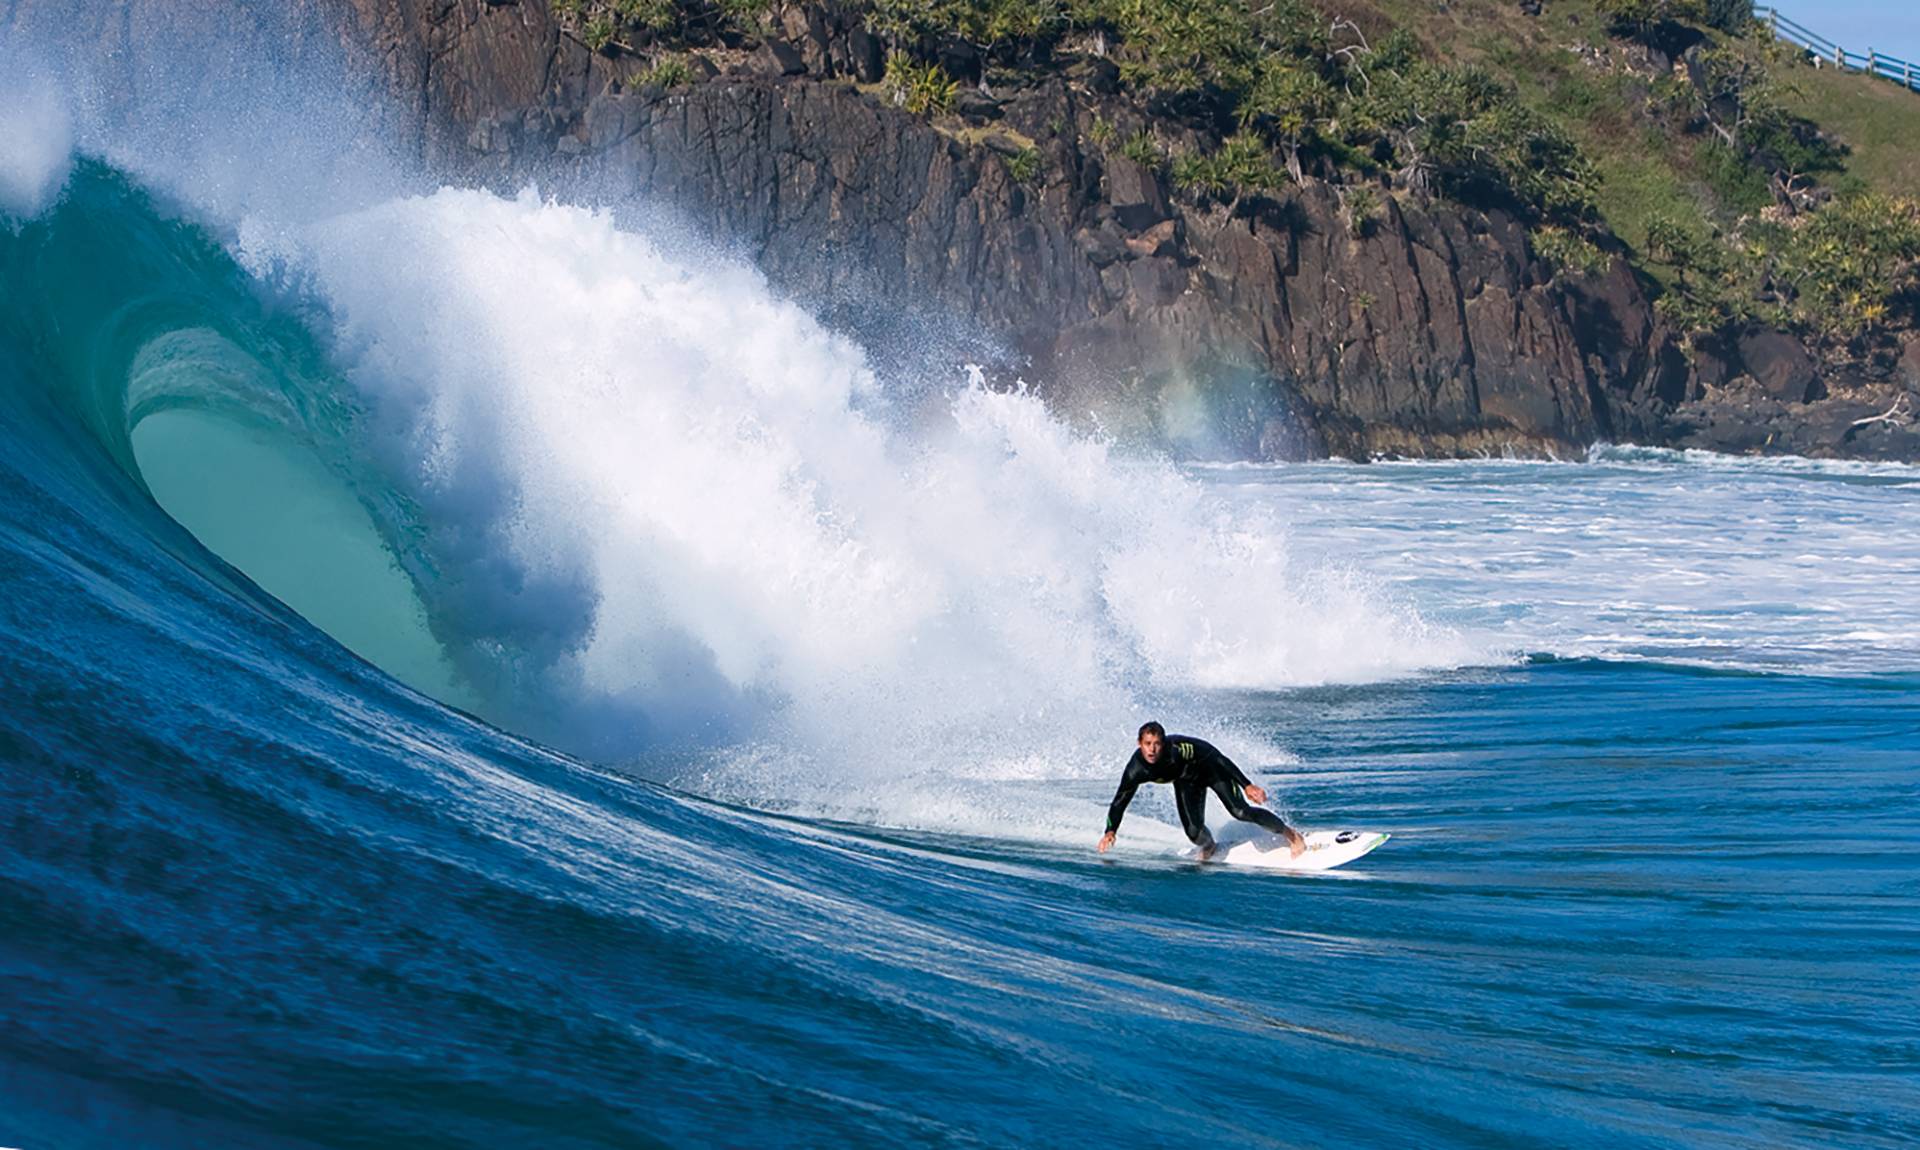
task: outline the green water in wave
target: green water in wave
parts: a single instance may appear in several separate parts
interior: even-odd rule
[[[419,691],[472,710],[472,691],[460,684],[430,627],[416,584],[396,559],[391,536],[405,534],[404,515],[397,514],[384,531],[347,476],[357,465],[356,399],[337,384],[299,309],[276,299],[234,262],[215,237],[99,162],[81,159],[57,203],[39,218],[0,228],[0,337],[34,370],[0,380],[0,387],[38,387],[82,424],[117,465],[145,485],[159,505],[210,550],[351,650]]]
[[[151,414],[132,429],[132,446],[141,474],[158,504],[206,546],[348,648],[421,692],[472,710],[475,703],[457,682],[443,651],[429,630],[426,613],[413,584],[390,554],[366,510],[312,452],[287,435],[196,410],[178,409]]]

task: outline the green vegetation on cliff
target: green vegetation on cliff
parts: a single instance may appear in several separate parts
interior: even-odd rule
[[[1658,296],[1658,309],[1684,333],[1700,335],[1756,323],[1793,332],[1834,355],[1858,355],[1920,319],[1920,236],[1912,225],[1920,210],[1920,95],[1868,77],[1816,66],[1752,19],[1743,0],[1547,0],[1538,16],[1521,16],[1512,0],[1356,0],[1360,19],[1409,29],[1429,51],[1513,76],[1521,98],[1568,132],[1594,167],[1594,208]]]
[[[1250,197],[1284,198],[1284,187],[1319,180],[1339,187],[1356,236],[1365,234],[1383,196],[1427,194],[1510,211],[1531,226],[1536,253],[1571,274],[1600,270],[1617,251],[1633,264],[1676,329],[1697,336],[1756,323],[1792,331],[1835,354],[1855,353],[1920,319],[1920,203],[1908,195],[1920,173],[1920,97],[1867,78],[1817,70],[1752,19],[1745,0],[1547,0],[1530,16],[1513,0],[856,0],[833,10],[864,25],[889,53],[879,92],[913,115],[953,113],[965,88],[1105,59],[1117,100],[1147,127],[1122,135],[1101,119],[1089,143],[1164,172],[1178,192],[1237,211]],[[783,9],[764,0],[555,0],[556,11],[587,45],[606,52],[778,37]],[[1038,152],[1008,159],[1022,182],[1040,173]],[[685,83],[685,72],[668,66],[656,79]]]

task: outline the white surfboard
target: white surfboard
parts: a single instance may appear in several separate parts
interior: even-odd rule
[[[1360,830],[1317,830],[1303,833],[1307,847],[1299,857],[1293,857],[1284,838],[1258,830],[1251,836],[1230,841],[1227,833],[1219,835],[1218,849],[1210,861],[1238,866],[1299,871],[1317,871],[1335,868],[1364,856],[1384,843],[1392,836],[1387,832]]]

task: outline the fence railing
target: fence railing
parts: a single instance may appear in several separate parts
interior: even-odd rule
[[[1848,70],[1858,71],[1890,80],[1914,91],[1920,91],[1920,65],[1869,48],[1864,54],[1848,50],[1785,16],[1770,6],[1756,5],[1754,9],[1755,18],[1767,24],[1775,36],[1807,51],[1816,62]]]

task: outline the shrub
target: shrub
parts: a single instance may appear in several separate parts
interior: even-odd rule
[[[1123,156],[1145,167],[1158,168],[1164,163],[1164,156],[1162,150],[1149,132],[1143,129],[1133,135],[1122,145],[1121,152]]]
[[[1896,310],[1911,312],[1915,288],[1920,285],[1920,199],[1867,194],[1833,202],[1797,226],[1776,228],[1777,248],[1760,250],[1768,273],[1788,289],[1784,317],[1803,330],[1830,341],[1852,340],[1887,322]]]
[[[1002,156],[1009,176],[1018,183],[1033,183],[1042,171],[1043,163],[1042,153],[1035,147],[1029,147],[1011,155]]]
[[[1662,314],[1683,331],[1707,331],[1735,322],[1755,320],[1831,344],[1847,343],[1897,321],[1910,324],[1920,289],[1920,199],[1865,193],[1836,200],[1815,213],[1758,225],[1736,243],[1726,244],[1664,217],[1649,226],[1648,257],[1673,269],[1675,282],[1658,303]]]
[[[1614,33],[1650,43],[1657,43],[1669,29],[1708,23],[1708,0],[1599,0],[1595,8]]]
[[[1664,214],[1649,219],[1645,253],[1647,258],[1672,270],[1672,281],[1655,302],[1657,312],[1684,335],[1714,330],[1753,315],[1751,287],[1746,284],[1738,253],[1701,228]]]
[[[1691,276],[1697,278],[1717,271],[1719,247],[1699,231],[1669,216],[1654,216],[1648,223],[1646,249],[1648,258],[1671,267],[1683,284]]]
[[[1374,229],[1378,198],[1371,188],[1355,187],[1346,192],[1344,200],[1349,232],[1355,238],[1366,238]]]
[[[1354,105],[1354,128],[1379,140],[1407,185],[1470,199],[1500,198],[1539,217],[1576,220],[1592,212],[1593,169],[1566,131],[1516,100],[1511,90],[1478,67],[1442,67],[1417,62],[1403,71],[1375,74],[1371,89]]]
[[[738,31],[750,30],[762,21],[773,0],[552,0],[551,12],[561,26],[595,51],[629,47],[622,37],[635,32],[654,38],[712,40],[729,28]]]
[[[1596,274],[1605,270],[1609,258],[1586,237],[1571,229],[1554,225],[1545,225],[1533,231],[1530,238],[1534,252],[1558,272],[1568,271],[1586,274]]]
[[[581,41],[592,51],[603,51],[615,43],[617,32],[614,22],[608,15],[596,15],[587,19],[581,27],[579,33]]]
[[[1756,213],[1775,202],[1768,177],[1749,163],[1743,155],[1716,139],[1712,139],[1698,152],[1702,174],[1720,202],[1736,213],[1747,214]]]
[[[991,55],[998,49],[1047,41],[1065,28],[1065,15],[1059,0],[874,0],[868,23],[874,31],[899,44],[912,45],[947,35],[962,39]]]
[[[692,69],[684,58],[676,55],[668,55],[659,58],[642,78],[642,83],[668,88],[690,84],[693,80]]]
[[[1753,0],[1704,0],[1703,22],[1710,27],[1735,35],[1745,35],[1755,23]]]
[[[718,0],[717,6],[721,18],[727,26],[743,31],[750,31],[764,25],[774,6],[773,0]]]
[[[1275,57],[1264,64],[1254,85],[1240,109],[1241,126],[1258,125],[1287,149],[1289,171],[1297,182],[1302,178],[1300,155],[1302,148],[1314,141],[1321,129],[1337,111],[1338,101],[1335,90],[1318,72]]]
[[[1127,82],[1147,90],[1173,94],[1196,92],[1209,86],[1229,94],[1243,93],[1251,86],[1261,51],[1245,7],[1219,0],[1075,0],[1070,11],[1076,25],[1110,31],[1119,44],[1111,53]]]
[[[662,32],[674,29],[680,24],[680,11],[673,0],[611,0],[610,7],[614,18],[618,23],[650,32]]]
[[[1282,173],[1274,166],[1268,146],[1255,136],[1242,133],[1228,138],[1212,154],[1183,156],[1174,163],[1172,175],[1176,186],[1211,198],[1236,200],[1248,192],[1269,190],[1283,184]]]
[[[1520,103],[1512,89],[1481,69],[1435,65],[1406,31],[1391,31],[1373,50],[1351,22],[1325,19],[1307,0],[1033,0],[874,0],[870,24],[901,47],[919,51],[941,37],[957,37],[996,52],[1035,47],[1057,38],[1068,26],[1101,35],[1126,84],[1168,109],[1190,115],[1197,126],[1237,125],[1236,165],[1257,150],[1282,152],[1288,175],[1302,182],[1307,155],[1374,173],[1376,157],[1393,164],[1407,184],[1444,194],[1506,201],[1536,218],[1572,222],[1590,213],[1592,172],[1566,133]],[[1180,169],[1192,188],[1270,186],[1275,176],[1224,173],[1219,153],[1182,159]],[[1144,133],[1126,141],[1121,154],[1155,167],[1165,160]],[[1707,0],[1631,0],[1655,14],[1688,11]],[[930,92],[910,98],[915,107],[939,108],[946,102]],[[895,89],[903,106],[916,85],[904,81]]]
[[[884,91],[894,104],[915,115],[932,115],[950,110],[959,91],[959,83],[951,79],[938,64],[921,64],[902,53],[895,53],[889,57],[883,82]]]

